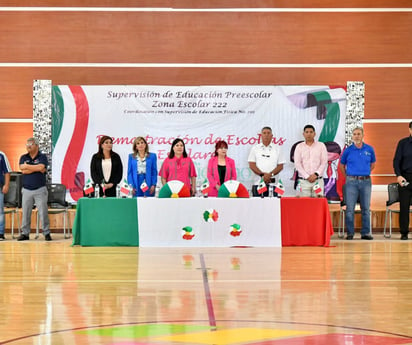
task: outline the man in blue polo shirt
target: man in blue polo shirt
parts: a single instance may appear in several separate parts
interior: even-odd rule
[[[31,216],[34,203],[35,203],[38,210],[39,216],[43,229],[43,234],[46,241],[51,241],[47,202],[48,198],[48,194],[46,184],[46,174],[48,163],[47,157],[39,151],[39,144],[37,139],[33,138],[29,138],[26,143],[27,154],[22,155],[19,162],[21,170],[23,174],[22,205],[22,217],[21,234],[18,238],[18,241],[30,240],[29,239],[31,224]]]
[[[4,236],[5,228],[4,205],[4,195],[8,193],[9,188],[10,176],[10,172],[11,170],[10,165],[6,156],[3,152],[0,151],[0,241],[5,240],[5,234]]]
[[[345,149],[342,155],[340,168],[343,174],[346,175],[345,192],[346,210],[347,240],[352,240],[354,235],[354,210],[359,197],[360,203],[362,219],[361,239],[368,240],[373,240],[370,230],[370,209],[371,191],[372,187],[370,175],[375,166],[376,159],[373,147],[363,142],[364,133],[362,127],[357,127],[352,132],[352,145]]]

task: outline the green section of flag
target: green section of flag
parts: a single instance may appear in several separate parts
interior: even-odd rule
[[[63,123],[64,117],[64,104],[62,94],[60,88],[57,86],[53,86],[52,89],[52,152],[59,137]]]
[[[199,331],[209,330],[211,328],[209,326],[187,325],[165,324],[152,324],[148,325],[140,325],[119,327],[115,327],[95,329],[80,331],[75,332],[81,334],[125,338],[135,339],[140,338],[158,336],[163,336],[177,334],[182,334]]]
[[[318,103],[322,103],[326,101],[331,101],[331,98],[329,92],[325,91],[317,91],[312,93]]]
[[[327,113],[322,131],[319,137],[320,142],[324,142],[334,141],[337,132],[340,119],[340,108],[338,103],[331,103],[329,104],[325,104],[325,106]]]

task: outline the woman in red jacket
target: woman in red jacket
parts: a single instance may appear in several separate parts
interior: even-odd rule
[[[208,163],[207,177],[210,185],[210,190],[208,195],[213,197],[218,195],[218,191],[220,187],[225,181],[230,180],[236,180],[237,176],[234,159],[227,157],[228,144],[223,140],[216,142],[214,155],[210,159]]]

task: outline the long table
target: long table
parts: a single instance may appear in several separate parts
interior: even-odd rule
[[[82,198],[78,201],[76,215],[73,227],[73,245],[92,246],[217,246],[328,246],[333,229],[326,199],[281,197],[281,199],[275,198],[225,199],[227,198],[191,198],[169,199],[146,198],[130,199],[103,198],[97,199]],[[213,211],[217,212],[217,220],[213,220]],[[205,220],[205,211],[209,218]],[[235,231],[242,231],[238,235]]]

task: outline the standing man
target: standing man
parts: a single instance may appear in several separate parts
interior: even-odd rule
[[[5,154],[0,151],[0,241],[5,240],[5,226],[4,203],[4,195],[8,193],[9,188],[10,176],[10,172],[11,170],[9,162]]]
[[[399,220],[401,236],[401,240],[408,240],[409,226],[409,215],[412,193],[412,121],[409,124],[409,137],[401,139],[398,143],[393,161],[394,171],[397,177],[397,181],[399,185],[399,195],[400,207]]]
[[[285,161],[282,152],[279,147],[272,142],[273,138],[272,128],[268,127],[263,127],[261,133],[261,138],[262,142],[253,147],[249,155],[248,160],[250,169],[255,173],[256,179],[252,189],[253,196],[260,196],[257,189],[262,177],[267,185],[275,182],[275,177],[283,168]],[[267,187],[267,191],[262,194],[265,196],[269,196],[268,189]]]
[[[33,138],[28,138],[26,144],[27,154],[22,155],[20,158],[20,168],[23,174],[22,205],[22,217],[21,234],[18,238],[19,241],[29,240],[29,236],[31,227],[31,216],[34,203],[35,203],[38,210],[39,217],[43,228],[43,234],[46,241],[51,241],[49,225],[48,208],[47,202],[48,198],[48,193],[46,185],[46,174],[48,163],[47,157],[39,151],[39,144],[37,139]]]
[[[375,166],[376,159],[373,147],[363,142],[364,133],[362,127],[357,127],[352,132],[352,145],[345,149],[342,155],[340,168],[344,177],[346,174],[345,192],[346,210],[347,240],[352,240],[354,235],[354,210],[359,197],[360,203],[362,219],[361,239],[368,240],[373,240],[370,230],[370,212],[371,190],[372,188],[370,174]]]
[[[297,145],[295,149],[294,156],[295,167],[298,172],[298,179],[300,179],[301,191],[302,196],[310,197],[323,196],[324,194],[324,183],[323,176],[328,160],[327,151],[326,146],[322,143],[314,140],[316,134],[314,126],[310,125],[306,125],[303,130],[303,134],[305,141]],[[314,189],[317,183],[321,191],[317,192]]]

